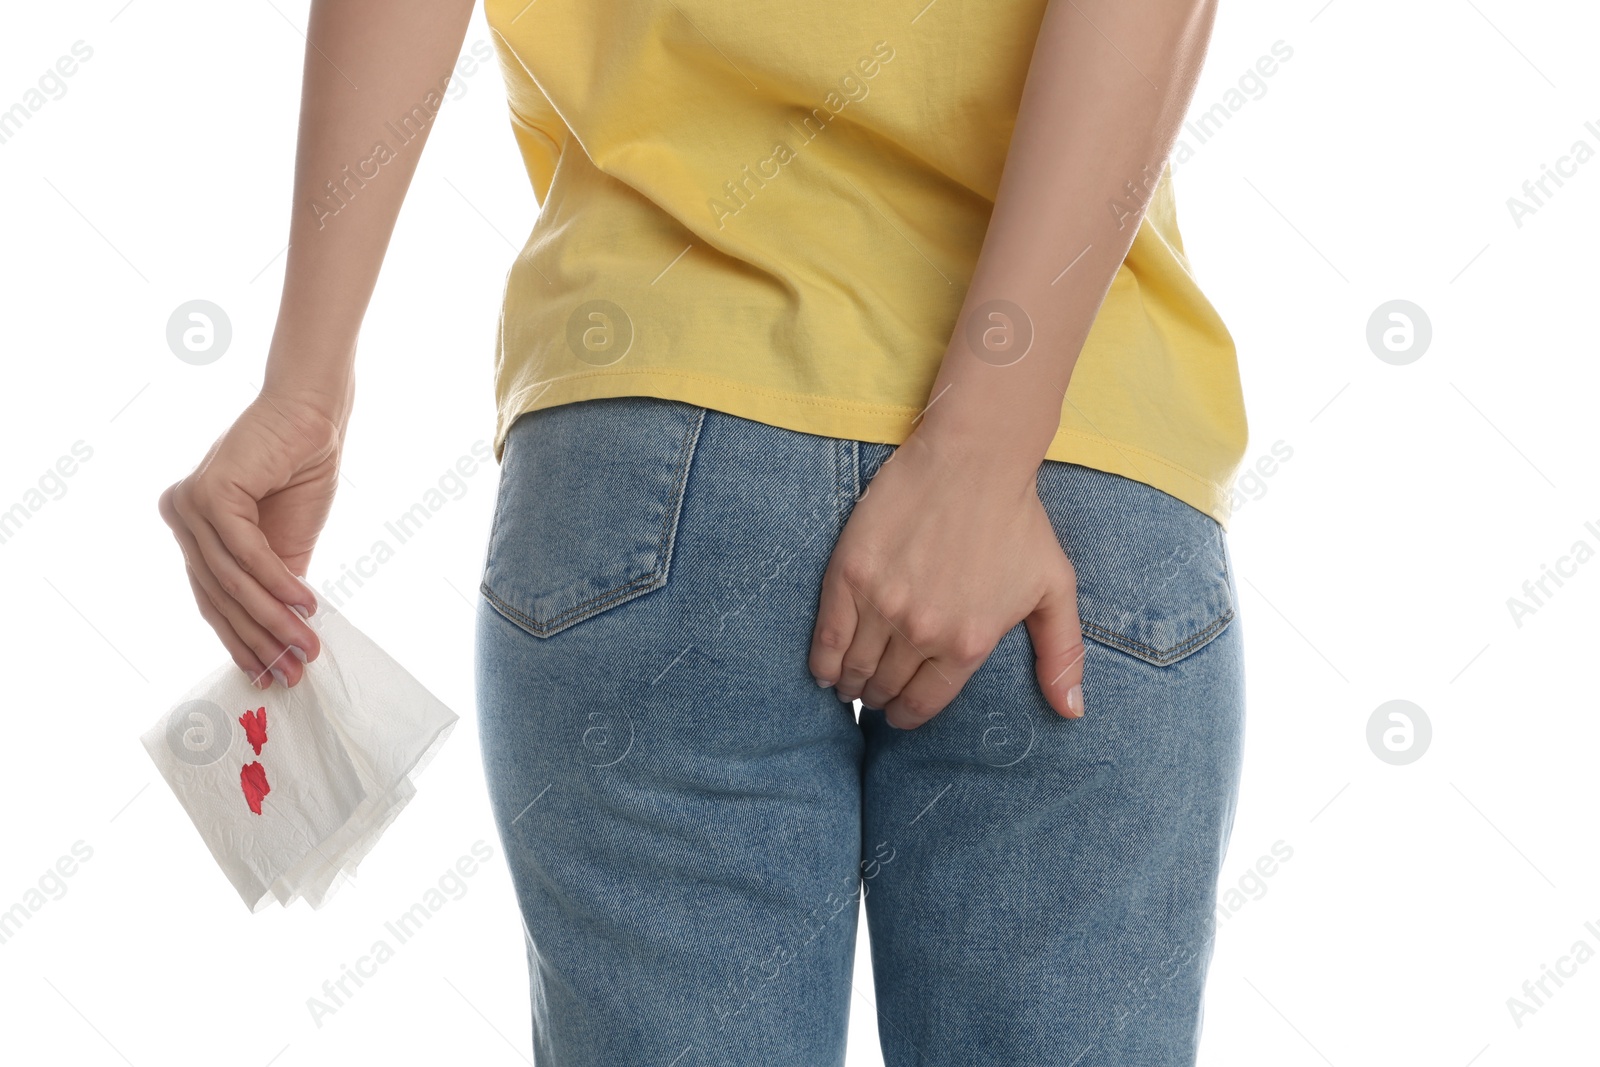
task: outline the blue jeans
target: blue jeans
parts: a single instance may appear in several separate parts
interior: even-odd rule
[[[576,402],[523,415],[510,430],[482,584],[476,651],[482,751],[494,813],[521,906],[531,976],[534,1042],[539,1067],[821,1067],[843,1063],[859,900],[866,900],[881,1046],[888,1067],[1175,1067],[1195,1060],[1219,869],[1233,819],[1244,720],[1241,638],[1225,534],[1212,518],[1144,484],[1069,463],[1044,462],[1037,488],[1076,572],[1086,645],[1084,719],[1059,718],[1038,691],[1027,629],[1014,626],[952,704],[916,731],[893,729],[871,708],[859,716],[812,680],[806,664],[822,574],[851,507],[893,446],[803,435],[676,401],[634,397]]]

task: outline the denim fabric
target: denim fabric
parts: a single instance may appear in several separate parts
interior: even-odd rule
[[[1086,644],[1084,719],[1062,720],[1042,699],[1026,628],[1015,626],[947,710],[914,732],[894,729],[870,708],[856,716],[809,676],[807,658],[822,574],[851,507],[893,447],[800,434],[675,401],[630,397],[579,402],[522,415],[509,436],[483,580],[477,639],[481,739],[490,795],[524,919],[539,1067],[821,1067],[843,1063],[859,900],[867,904],[879,1035],[887,1066],[1172,1067],[1194,1063],[1219,870],[1233,818],[1243,727],[1241,632],[1225,534],[1210,517],[1142,483],[1067,463],[1042,464],[1038,490],[1077,573]]]

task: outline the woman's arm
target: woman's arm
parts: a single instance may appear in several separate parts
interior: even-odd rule
[[[920,424],[876,477],[845,528],[825,576],[809,665],[821,684],[836,684],[839,696],[883,708],[892,724],[913,728],[944,708],[1012,626],[1026,619],[1036,654],[1038,680],[1051,707],[1071,718],[1082,713],[1082,646],[1074,577],[1036,493],[1036,473],[1056,431],[1071,372],[1116,272],[1127,254],[1193,94],[1214,18],[1215,0],[1051,0],[1042,21],[988,231],[960,315]],[[1018,362],[969,338],[1032,326],[1032,349]],[[992,313],[997,300],[1021,309],[1022,316]]]
[[[313,0],[309,21],[286,277],[265,380],[268,391],[312,397],[336,415],[347,415],[356,338],[402,203],[460,53],[475,0]]]
[[[353,367],[356,339],[399,210],[459,54],[474,0],[314,0],[309,21],[285,283],[261,393],[188,476],[162,492],[160,510],[182,549],[197,604],[234,659],[260,687],[298,682],[302,661],[316,658],[320,642],[298,613],[314,613],[317,599],[301,580],[333,499],[342,438],[353,400]]]
[[[1107,292],[1134,239],[1194,93],[1213,22],[1216,0],[1052,0],[1043,20],[991,220],[959,321],[931,394],[939,399],[924,417],[946,447],[979,453],[987,471],[1031,482],[1057,429],[1070,375]],[[996,366],[975,357],[967,342],[974,311],[997,299],[1016,304],[1032,319],[1034,350],[1013,366]],[[983,325],[1005,328],[1005,322],[985,318]]]

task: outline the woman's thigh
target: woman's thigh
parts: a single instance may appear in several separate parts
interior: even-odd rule
[[[1224,534],[1211,518],[1139,482],[1053,461],[1040,469],[1039,492],[1078,574],[1080,611],[1086,632],[1085,717],[1066,721],[1049,709],[1036,682],[1031,644],[1024,626],[1014,628],[950,706],[915,732],[888,728],[880,712],[862,712],[866,743],[863,849],[880,1033],[888,1067],[1035,1065],[1176,1067],[1194,1062],[1204,974],[1210,955],[1218,869],[1232,823],[1243,726],[1241,638]]]
[[[842,1062],[859,887],[861,734],[848,709],[808,676],[807,654],[820,580],[849,499],[842,467],[850,444],[773,428],[685,404],[642,397],[581,402],[525,415],[510,432],[484,579],[478,631],[479,726],[490,795],[526,925],[538,1061],[550,1067],[680,1063],[811,1067]]]

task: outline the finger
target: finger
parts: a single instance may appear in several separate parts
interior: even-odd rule
[[[212,524],[224,544],[244,571],[259,582],[268,593],[286,605],[303,608],[303,617],[315,614],[318,599],[308,585],[294,574],[273,549],[254,516],[247,517],[233,514],[218,514],[212,520]]]
[[[299,679],[301,669],[295,657],[289,654],[287,646],[277,640],[258,623],[224,588],[212,572],[189,526],[180,524],[173,529],[190,571],[214,607],[224,618],[262,666],[264,678],[276,679],[286,686]]]
[[[975,671],[962,669],[947,662],[941,663],[935,658],[924,661],[913,676],[896,697],[888,702],[883,709],[889,725],[902,729],[914,729],[922,725],[947,707]]]
[[[242,571],[259,582],[273,600],[288,607],[294,618],[295,631],[286,632],[273,627],[273,632],[286,645],[298,648],[303,657],[295,656],[301,662],[313,661],[320,652],[320,638],[303,620],[316,611],[317,600],[309,585],[294,575],[272,549],[265,535],[253,521],[237,516],[219,516],[213,527],[225,548],[238,563]],[[281,621],[282,613],[273,608],[276,617]]]
[[[1059,714],[1067,718],[1081,718],[1085,711],[1082,686],[1085,651],[1077,608],[1075,581],[1069,579],[1053,586],[1025,621],[1035,653],[1037,679],[1047,702]]]
[[[842,661],[854,638],[858,620],[856,604],[847,584],[830,572],[824,575],[808,663],[811,672],[820,686],[832,686],[839,680],[842,669]]]
[[[861,698],[864,706],[881,709],[901,692],[923,664],[925,657],[906,639],[896,633],[891,639],[873,674],[862,689]]]
[[[859,617],[854,638],[842,661],[840,676],[835,689],[841,700],[850,702],[860,697],[867,680],[873,676],[893,634],[892,628],[886,618],[869,605],[864,611],[858,607]]]
[[[270,674],[240,637],[226,618],[203,589],[193,570],[186,565],[185,572],[203,619],[212,627],[236,664],[252,681],[259,688],[267,688],[270,684]]]
[[[318,647],[316,636],[301,617],[242,569],[213,526],[203,517],[197,516],[189,528],[205,563],[222,592],[239,605],[254,623],[253,627],[244,627],[231,617],[235,627],[270,668],[278,661],[286,677],[285,685],[298,681],[300,670],[298,656],[283,655],[290,646],[298,647],[309,659],[310,649]],[[266,637],[266,643],[251,635],[253,629]]]

